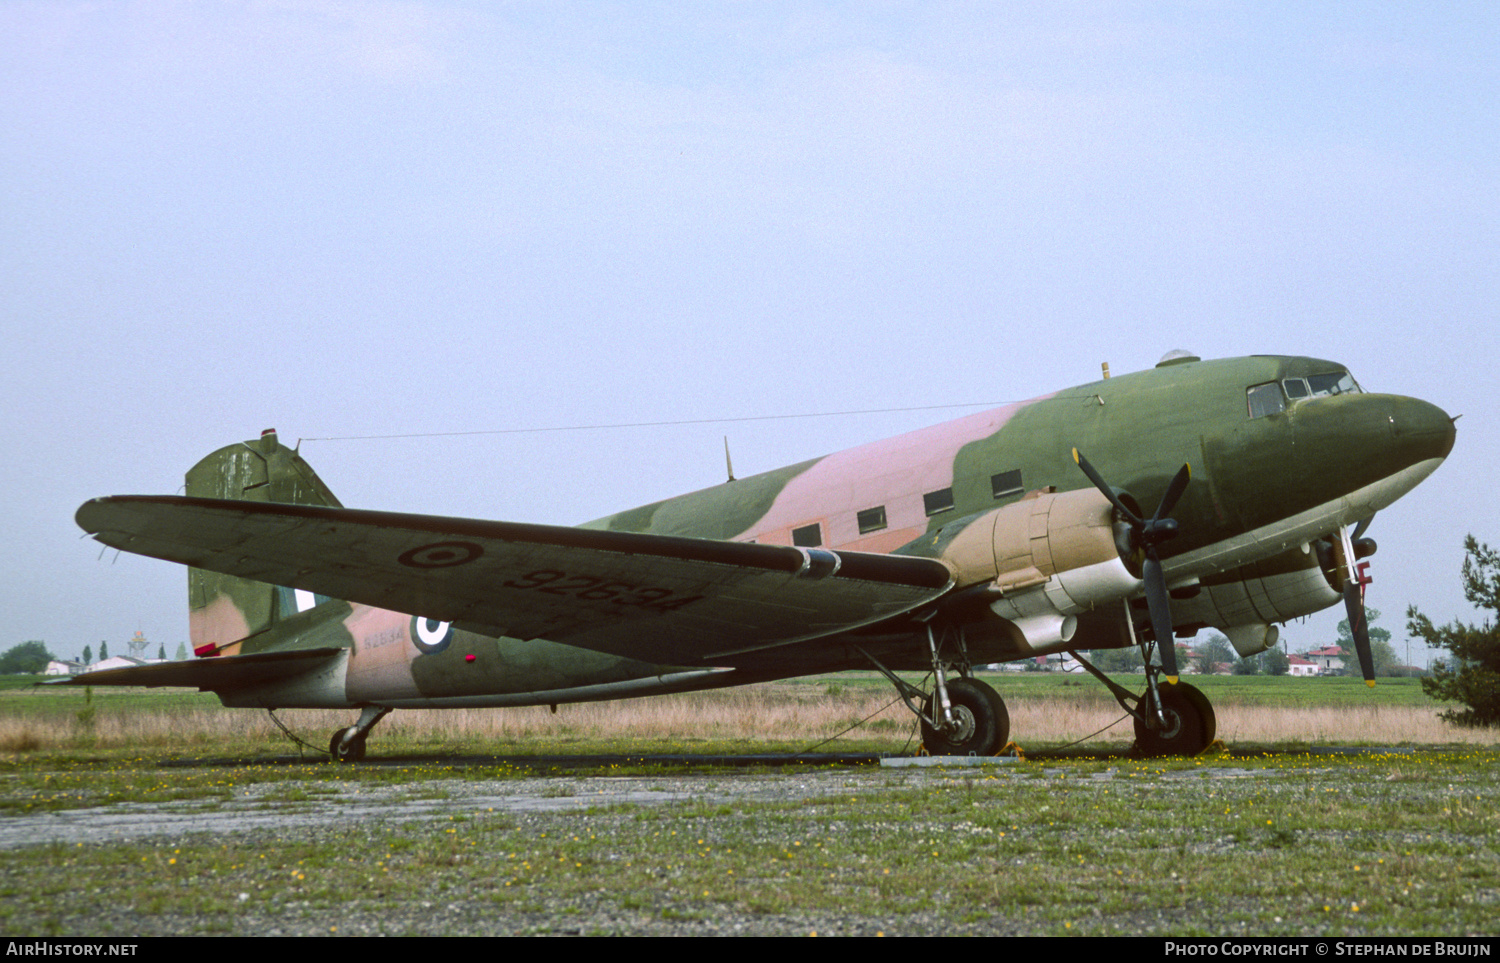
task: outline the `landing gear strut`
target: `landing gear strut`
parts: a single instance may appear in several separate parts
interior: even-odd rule
[[[329,752],[334,762],[357,762],[364,759],[366,750],[366,741],[370,731],[378,721],[391,711],[388,707],[367,706],[363,710],[359,721],[356,725],[335,731],[330,739]]]
[[[933,693],[927,694],[898,677],[867,652],[860,652],[891,681],[907,706],[920,720],[924,748],[929,755],[993,756],[1008,744],[1010,723],[1007,709],[1001,696],[988,684],[973,678],[961,628],[943,631],[943,644],[953,638],[956,654],[946,658],[941,654],[943,647],[928,620],[926,627],[934,677]],[[959,678],[949,678],[952,671],[958,672]]]
[[[1158,679],[1160,669],[1147,662],[1148,682],[1146,691],[1138,696],[1110,679],[1076,652],[1069,652],[1083,667],[1109,688],[1122,708],[1133,717],[1136,741],[1134,751],[1143,756],[1198,755],[1216,739],[1216,717],[1210,701],[1199,689],[1186,683],[1170,683]]]

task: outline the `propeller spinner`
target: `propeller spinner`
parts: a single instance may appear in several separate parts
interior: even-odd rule
[[[1116,492],[1078,450],[1073,448],[1073,457],[1078,466],[1095,486],[1111,503],[1124,521],[1129,525],[1131,548],[1141,556],[1141,572],[1152,626],[1159,650],[1163,670],[1168,682],[1175,684],[1179,678],[1169,597],[1157,546],[1175,536],[1177,532],[1177,522],[1168,515],[1184,492],[1191,477],[1190,466],[1185,463],[1170,482],[1153,516],[1149,519],[1143,519],[1124,503]]]

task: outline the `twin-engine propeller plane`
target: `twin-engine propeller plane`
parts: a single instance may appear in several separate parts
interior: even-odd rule
[[[1367,681],[1372,676],[1358,574],[1375,543],[1362,537],[1367,521],[1436,470],[1455,442],[1454,419],[1420,399],[1365,393],[1341,364],[1293,356],[1206,361],[1175,351],[1153,369],[1078,387],[631,510],[573,528],[345,509],[298,454],[272,433],[213,453],[187,472],[186,496],[114,496],[84,503],[76,522],[107,546],[188,565],[194,661],[90,672],[67,680],[74,685],[199,686],[232,707],[361,709],[357,724],[334,733],[329,747],[336,760],[362,759],[370,729],[392,709],[539,705],[651,695],[869,667],[886,674],[918,719],[931,754],[994,754],[1008,742],[1010,721],[1000,694],[971,673],[976,664],[1139,645],[1149,668],[1138,696],[1080,659],[1133,717],[1138,751],[1196,754],[1215,738],[1214,710],[1198,690],[1179,681],[1175,640],[1213,626],[1245,657],[1274,645],[1278,623],[1346,601]],[[896,670],[930,671],[930,692],[903,681]]]

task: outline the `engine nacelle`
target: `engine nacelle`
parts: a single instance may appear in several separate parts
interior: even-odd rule
[[[1262,651],[1275,643],[1277,636],[1266,631],[1272,624],[1306,616],[1341,602],[1342,596],[1320,564],[1317,552],[1310,547],[1302,547],[1204,579],[1199,592],[1191,598],[1173,601],[1173,620],[1179,625],[1208,625],[1224,631],[1242,657]]]
[[[1142,583],[1125,565],[1118,548],[1113,506],[1095,489],[1080,489],[1064,493],[1036,493],[979,517],[954,538],[942,556],[957,569],[957,582],[964,587],[988,582],[993,596],[989,609],[1012,624],[1017,641],[1036,654],[1064,649],[1076,630],[1076,615],[1135,592]]]

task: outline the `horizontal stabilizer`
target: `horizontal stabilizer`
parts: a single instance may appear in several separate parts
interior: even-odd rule
[[[195,687],[205,691],[227,691],[282,681],[314,670],[340,656],[344,648],[320,648],[190,660],[93,671],[42,684],[88,686]]]
[[[934,559],[524,524],[353,510],[340,508],[166,496],[119,496],[89,501],[77,513],[77,523],[101,542],[122,550],[440,621],[493,636],[549,640],[666,665],[709,664],[736,653],[825,636],[899,616],[944,595],[954,583],[951,570]]]

